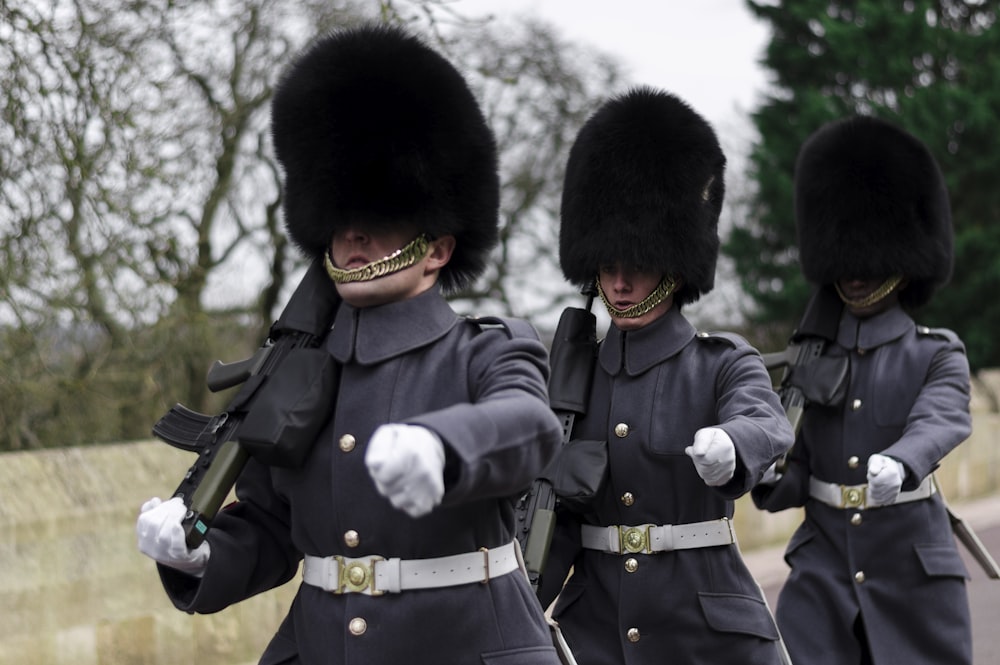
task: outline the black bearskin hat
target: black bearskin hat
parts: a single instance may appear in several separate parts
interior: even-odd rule
[[[724,196],[725,157],[712,127],[686,103],[672,95],[643,85],[609,100],[590,117],[577,136],[568,158],[562,200],[560,238],[560,263],[566,279],[581,286],[594,279],[600,266],[613,263],[681,277],[684,285],[673,296],[679,305],[692,302],[713,288],[719,245],[717,226]]]
[[[442,287],[454,291],[474,281],[483,271],[488,254],[498,240],[499,181],[495,141],[476,100],[460,73],[444,58],[415,37],[397,28],[372,24],[340,31],[320,39],[292,64],[280,80],[272,104],[272,131],[277,157],[285,172],[285,224],[293,240],[307,254],[315,258],[327,250],[334,231],[352,223],[390,227],[406,221],[431,236],[454,235],[457,243],[450,261],[441,272]]]
[[[909,308],[921,306],[950,278],[953,260],[953,231],[947,190],[940,169],[925,145],[913,136],[886,121],[871,117],[857,116],[826,124],[807,139],[800,151],[795,168],[795,213],[801,264],[805,277],[816,284],[831,284],[841,278],[887,278],[898,273],[911,281],[899,294],[901,304]]]

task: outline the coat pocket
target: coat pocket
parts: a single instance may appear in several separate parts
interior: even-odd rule
[[[768,640],[775,640],[779,638],[777,627],[764,601],[755,597],[743,595],[700,592],[699,597],[702,611],[710,627],[719,632],[750,634]]]
[[[930,577],[953,577],[970,578],[965,565],[956,549],[948,544],[938,543],[919,543],[914,545],[914,549],[924,571]]]

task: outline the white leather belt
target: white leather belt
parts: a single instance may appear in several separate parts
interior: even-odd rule
[[[484,583],[520,568],[514,541],[497,548],[443,557],[405,560],[375,556],[352,558],[339,556],[321,557],[305,555],[303,567],[303,582],[335,594],[360,593],[373,596],[410,590],[448,587],[477,582]]]
[[[584,548],[615,554],[652,553],[726,545],[734,543],[736,539],[731,520],[726,517],[717,520],[675,525],[662,525],[644,524],[636,526],[614,525],[605,527],[589,525],[581,525],[581,541]]]
[[[860,510],[881,507],[882,504],[876,505],[869,502],[867,490],[867,484],[853,485],[843,485],[821,481],[811,476],[809,482],[809,491],[811,497],[835,508]],[[902,503],[926,499],[933,495],[937,490],[933,476],[927,476],[916,490],[900,492],[893,504]]]

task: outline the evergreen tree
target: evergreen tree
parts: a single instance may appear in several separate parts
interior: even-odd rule
[[[793,329],[810,291],[798,268],[791,182],[798,149],[808,136],[826,122],[854,114],[871,114],[893,122],[924,141],[938,160],[948,184],[955,228],[955,268],[950,285],[915,316],[921,324],[953,328],[965,341],[973,369],[1000,365],[1000,299],[1000,189],[991,182],[1000,162],[1000,141],[995,126],[1000,113],[1000,93],[993,80],[1000,67],[1000,30],[996,27],[998,4],[995,0],[746,0],[753,14],[770,25],[772,37],[762,63],[772,73],[773,91],[752,117],[760,136],[751,153],[749,177],[758,184],[746,219],[739,222],[725,247],[755,305],[750,317],[754,324]]]

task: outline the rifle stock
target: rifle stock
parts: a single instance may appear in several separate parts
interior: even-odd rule
[[[295,349],[315,348],[320,344],[331,325],[340,299],[326,274],[321,260],[316,260],[309,268],[277,321],[272,326],[268,337],[254,355],[246,360],[227,364],[216,362],[208,373],[207,384],[214,391],[242,384],[223,412],[214,416],[199,413],[177,403],[153,427],[153,434],[170,445],[198,454],[198,458],[185,474],[172,496],[182,498],[188,510],[182,522],[188,547],[194,549],[203,542],[215,517],[250,457],[250,452],[237,440],[240,426],[254,409],[265,407],[260,389]]]

